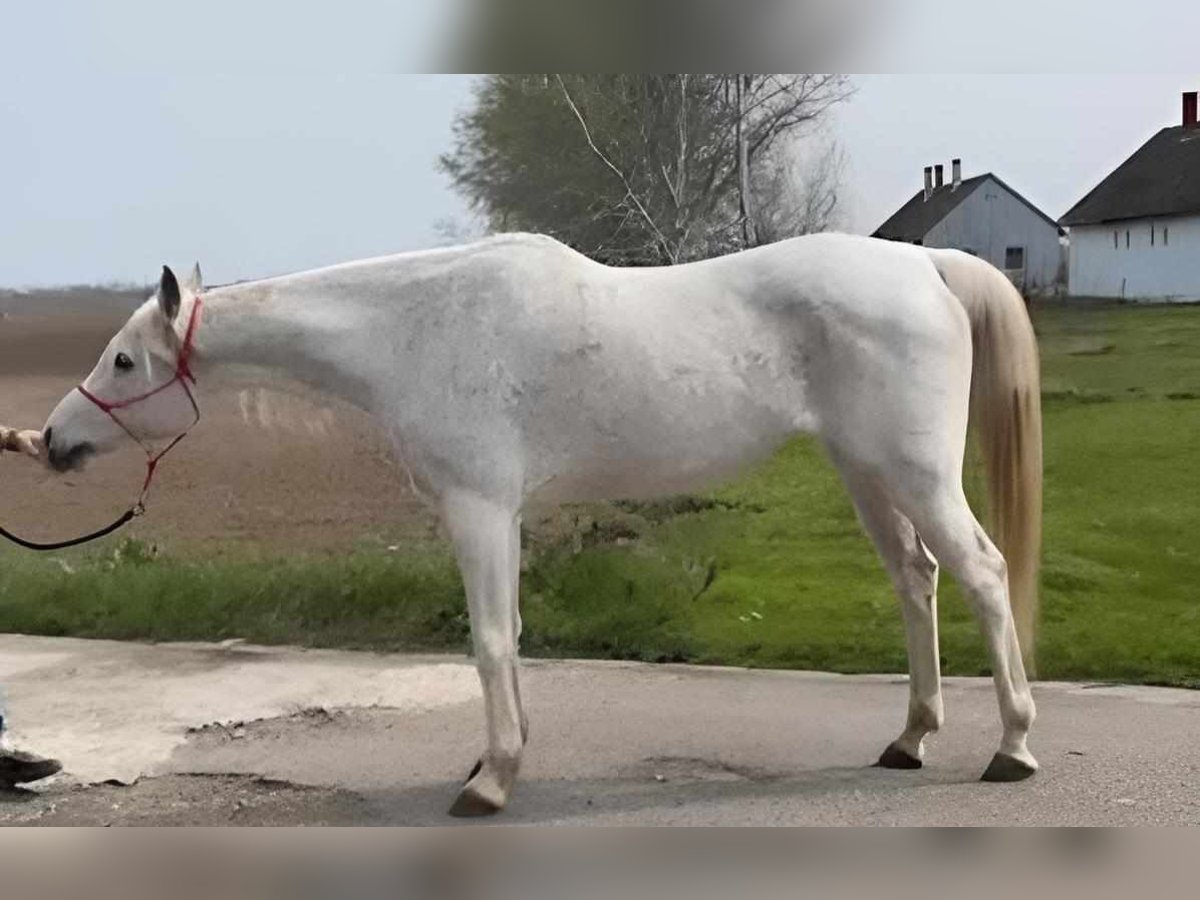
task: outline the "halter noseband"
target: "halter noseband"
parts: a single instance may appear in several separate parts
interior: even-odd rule
[[[202,303],[200,296],[195,296],[183,342],[176,360],[175,372],[168,381],[142,394],[116,402],[103,400],[91,392],[81,383],[76,388],[82,395],[105,413],[133,440],[143,449],[147,456],[147,470],[139,497],[132,510],[134,516],[144,513],[144,501],[159,461],[184,438],[200,419],[200,411],[189,384],[196,385],[196,379],[190,368],[190,358],[194,348],[194,338],[199,322]],[[194,415],[193,422],[157,453],[140,438],[117,416],[115,411],[129,407],[148,399],[170,388],[176,383],[181,385],[192,407]]]

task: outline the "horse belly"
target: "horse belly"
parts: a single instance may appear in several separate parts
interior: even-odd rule
[[[596,392],[605,402],[584,402],[573,409],[575,425],[566,441],[550,439],[531,448],[531,481],[538,499],[556,502],[662,496],[707,488],[731,478],[772,455],[790,437],[804,429],[796,410],[771,398],[738,391],[689,392],[684,385],[677,385],[652,398],[642,391],[613,395]]]

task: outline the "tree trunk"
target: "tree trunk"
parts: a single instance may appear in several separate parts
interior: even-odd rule
[[[757,245],[757,237],[754,225],[752,204],[748,146],[744,125],[745,112],[744,79],[749,76],[735,75],[736,83],[735,95],[737,107],[736,130],[739,207],[739,212],[741,217],[744,247],[749,248]]]

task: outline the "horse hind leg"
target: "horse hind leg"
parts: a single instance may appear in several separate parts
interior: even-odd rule
[[[899,599],[905,627],[910,677],[910,692],[906,723],[901,735],[883,751],[876,765],[887,768],[914,769],[921,767],[924,754],[923,739],[940,728],[945,716],[941,692],[936,605],[938,565],[926,548],[911,521],[896,509],[879,485],[869,477],[847,472],[844,467],[843,472],[862,525],[874,543]]]
[[[938,560],[953,574],[962,586],[983,634],[990,658],[1003,729],[1000,747],[983,776],[986,781],[1016,781],[1032,776],[1039,766],[1027,746],[1027,736],[1036,716],[1035,706],[1025,672],[1009,600],[1006,562],[971,511],[959,484],[946,484],[909,498],[904,508]]]
[[[520,667],[519,649],[522,630],[522,622],[520,610],[521,538],[522,517],[518,515],[509,536],[509,562],[512,585],[512,623],[513,635],[512,639],[514,652],[512,664],[514,689],[520,724],[522,744],[527,744],[529,736],[529,719],[522,703],[519,677]]]

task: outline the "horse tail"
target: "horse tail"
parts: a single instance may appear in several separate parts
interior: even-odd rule
[[[1007,562],[1010,600],[1019,642],[1028,666],[1033,671],[1042,519],[1042,433],[1039,362],[1036,338],[1023,298],[1006,276],[992,265],[960,251],[929,250],[938,273],[965,308],[970,324],[973,352],[973,371],[970,390],[972,423],[980,439],[987,476],[991,534]]]

